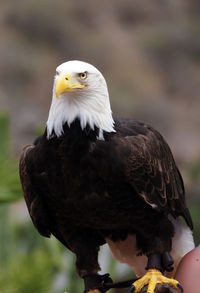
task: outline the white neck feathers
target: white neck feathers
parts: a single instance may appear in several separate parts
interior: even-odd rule
[[[110,132],[115,132],[114,127],[114,122],[112,116],[109,99],[109,95],[107,90],[107,86],[103,85],[100,89],[95,88],[95,90],[90,88],[80,91],[61,94],[58,100],[56,99],[55,92],[55,81],[54,83],[52,103],[50,108],[49,115],[47,123],[47,136],[49,139],[54,131],[57,137],[61,136],[63,133],[63,126],[66,122],[69,127],[72,122],[79,117],[81,128],[84,129],[88,123],[92,130],[95,126],[99,128],[101,135],[103,131]]]

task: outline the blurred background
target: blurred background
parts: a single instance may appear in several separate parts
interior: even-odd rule
[[[20,152],[24,145],[31,143],[44,128],[51,100],[53,78],[57,65],[68,60],[78,59],[91,63],[101,70],[107,81],[114,116],[132,117],[149,123],[163,134],[170,146],[183,176],[186,187],[187,200],[191,210],[195,226],[194,233],[196,245],[200,242],[200,129],[200,2],[196,0],[158,0],[154,1],[126,0],[83,0],[71,1],[61,0],[21,0],[17,1],[1,0],[0,5],[0,174],[0,292],[5,293],[62,293],[66,290],[70,293],[82,292],[82,283],[75,274],[73,255],[62,247],[56,239],[44,239],[35,230],[30,220],[23,199],[18,174],[18,160]],[[103,272],[109,271],[114,279],[123,279],[134,276],[126,266],[116,264],[105,247],[100,256]]]

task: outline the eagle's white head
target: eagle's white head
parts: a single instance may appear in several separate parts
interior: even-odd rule
[[[107,132],[115,132],[114,127],[114,123],[110,106],[109,96],[106,82],[102,74],[93,66],[87,63],[80,61],[69,61],[62,64],[57,67],[54,81],[52,102],[47,123],[47,137],[50,138],[54,130],[57,137],[61,136],[63,132],[63,125],[67,122],[69,126],[77,118],[79,118],[81,127],[83,130],[88,123],[92,130],[96,126],[101,131],[98,133]]]

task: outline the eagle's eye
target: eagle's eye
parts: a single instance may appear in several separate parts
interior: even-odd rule
[[[80,79],[85,80],[86,79],[88,75],[87,72],[81,72],[83,73],[79,73],[79,75]]]

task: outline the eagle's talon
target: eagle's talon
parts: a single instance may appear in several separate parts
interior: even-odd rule
[[[133,285],[129,288],[128,293],[133,293],[135,290],[135,286]]]
[[[181,293],[184,293],[184,290],[181,284],[179,283],[178,282],[177,286],[180,290]]]
[[[159,284],[163,287],[164,285],[165,287],[168,286],[177,289],[178,287],[181,291],[181,293],[183,293],[183,289],[179,282],[173,279],[168,278],[163,275],[159,270],[155,269],[149,269],[143,277],[134,282],[135,293],[139,293],[146,285],[148,286],[147,291],[149,293],[154,293],[156,288],[157,284]]]

